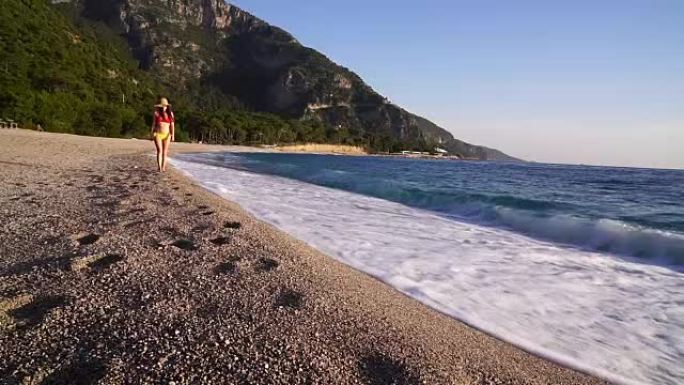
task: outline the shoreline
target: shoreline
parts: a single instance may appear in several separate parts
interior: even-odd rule
[[[254,383],[484,383],[601,383],[605,381],[568,369],[501,341],[419,303],[370,276],[352,269],[247,214],[241,207],[199,187],[175,169],[161,175],[151,171],[154,165],[146,157],[154,148],[146,141],[95,138],[32,132],[0,132],[3,215],[12,219],[0,228],[0,276],[0,300],[23,298],[27,302],[5,312],[14,326],[0,329],[0,368],[0,378],[43,380],[76,373],[97,378],[102,383],[173,381],[177,383],[196,383],[250,381]],[[171,152],[236,151],[235,147],[174,144]],[[90,244],[89,234],[99,237]]]
[[[173,161],[174,166],[198,185],[222,198],[240,205],[247,213],[298,240],[304,244],[372,278],[431,309],[486,334],[517,347],[531,354],[572,369],[620,384],[638,384],[638,381],[629,380],[617,370],[609,371],[586,357],[576,357],[571,353],[561,354],[562,348],[555,350],[533,338],[526,338],[512,330],[508,332],[505,325],[492,322],[477,316],[477,309],[470,308],[462,311],[440,295],[428,294],[420,288],[420,284],[413,285],[394,278],[393,274],[387,274],[394,266],[387,265],[385,269],[377,270],[377,263],[369,262],[374,257],[366,252],[369,247],[358,247],[349,238],[344,227],[364,226],[368,223],[383,223],[377,213],[390,213],[394,216],[411,218],[422,225],[425,219],[422,210],[404,206],[400,203],[393,202],[343,189],[339,190],[315,184],[310,185],[295,178],[291,180],[284,176],[257,173],[249,174],[223,169],[211,160],[205,163],[200,159],[187,159],[180,153]],[[406,263],[405,254],[420,253],[418,246],[411,248],[410,241],[393,243],[385,249],[395,250],[391,257],[399,265]],[[372,247],[379,260],[388,258],[382,245],[389,245],[384,235],[376,234],[371,240],[361,235],[355,238],[361,245],[376,242]],[[412,239],[411,235],[404,233],[399,219],[391,225],[393,236]],[[282,192],[274,202],[274,197],[255,195],[255,188]],[[327,209],[320,205],[334,200],[324,190],[336,191],[335,196],[339,201]],[[464,251],[452,253],[444,252],[442,258],[450,259],[465,257]],[[335,228],[334,221],[344,216],[345,226]],[[346,204],[356,207],[363,207],[363,218]],[[310,211],[319,212],[322,216],[321,222],[311,216]],[[306,225],[297,212],[301,209],[306,212],[303,216],[309,218]],[[419,270],[415,275],[438,274],[434,271]],[[555,342],[562,347],[562,332],[556,341],[544,340],[548,344]],[[435,245],[422,245],[425,252],[434,251]],[[420,212],[408,214],[403,209],[390,206],[399,206]],[[501,291],[512,290],[510,285],[497,286]],[[463,260],[464,269],[472,265],[472,261]],[[460,244],[457,237],[452,239],[453,246]],[[466,305],[468,299],[464,298],[459,306]],[[440,249],[445,250],[448,246],[440,244]],[[475,290],[482,298],[482,293],[475,286]],[[436,236],[435,242],[439,243],[441,236]],[[406,272],[411,281],[412,273]],[[293,227],[288,222],[297,223]],[[292,194],[295,189],[300,192]],[[425,232],[431,229],[422,228]],[[388,222],[395,219],[387,218]]]

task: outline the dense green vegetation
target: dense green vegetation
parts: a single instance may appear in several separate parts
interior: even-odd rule
[[[75,26],[66,18],[47,6],[44,0],[7,0],[0,8],[0,71],[0,116],[13,119],[29,127],[39,124],[47,130],[92,135],[113,136],[132,135],[145,129],[145,111],[142,106],[148,106],[160,91],[146,74],[137,69],[137,63],[125,54],[125,48],[117,37],[109,35],[107,29],[92,25]]]
[[[0,12],[0,82],[0,118],[12,119],[29,128],[40,126],[47,131],[114,137],[147,136],[151,119],[152,106],[160,95],[168,96],[176,110],[178,140],[198,140],[214,143],[261,143],[266,144],[304,142],[334,143],[358,145],[385,152],[406,149],[426,150],[433,146],[420,140],[407,143],[393,139],[390,134],[370,134],[358,129],[333,127],[314,117],[299,119],[287,113],[254,112],[255,105],[249,102],[259,96],[242,94],[239,89],[229,92],[219,82],[214,86],[210,78],[186,84],[182,90],[176,89],[162,77],[141,69],[140,63],[134,58],[126,41],[106,24],[81,17],[72,5],[50,6],[46,0],[4,0]],[[326,68],[316,61],[329,65],[320,54],[309,52],[302,48],[300,55],[306,58],[301,67],[301,71],[309,73],[316,68]],[[243,80],[237,84],[254,87],[252,91],[261,88]],[[323,76],[333,76],[333,71],[324,71]]]

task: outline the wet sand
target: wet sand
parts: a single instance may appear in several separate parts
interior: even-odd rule
[[[379,282],[328,257],[246,214],[240,207],[199,188],[174,170],[161,175],[155,171],[152,142],[81,137],[16,130],[0,130],[0,361],[0,384],[98,383],[233,384],[591,384],[604,382],[526,353],[433,310]],[[173,144],[172,151],[208,151],[230,149],[220,146]]]

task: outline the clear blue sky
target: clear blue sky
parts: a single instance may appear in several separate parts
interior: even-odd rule
[[[684,168],[684,0],[427,0],[423,1],[357,0],[338,1],[314,0],[240,0],[233,3],[290,32],[303,44],[319,50],[335,61],[355,71],[379,92],[394,102],[445,127],[460,139],[497,148],[529,160],[553,162]]]

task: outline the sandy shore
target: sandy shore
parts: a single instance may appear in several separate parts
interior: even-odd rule
[[[245,214],[238,206],[206,192],[173,170],[163,175],[156,173],[150,141],[92,138],[14,130],[0,130],[0,298],[0,384],[98,383],[257,384],[591,384],[602,381],[533,356],[432,310],[364,274],[351,269]],[[172,151],[206,151],[226,149],[220,146],[175,144]]]

